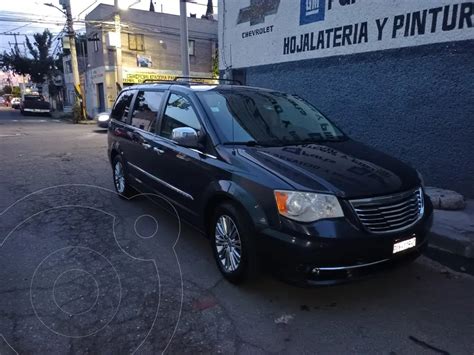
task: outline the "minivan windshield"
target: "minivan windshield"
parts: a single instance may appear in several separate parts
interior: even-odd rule
[[[233,90],[221,90],[217,89],[197,93],[212,118],[213,123],[223,138],[223,144],[274,145],[282,145],[301,144],[326,141],[336,141],[345,138],[344,134],[313,106],[297,96],[278,92],[240,88]]]

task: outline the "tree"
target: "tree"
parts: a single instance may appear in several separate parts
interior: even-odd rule
[[[12,94],[12,87],[9,85],[5,85],[3,88],[3,92],[4,94],[8,94],[8,95]]]
[[[215,50],[215,54],[212,59],[212,73],[214,77],[218,78],[220,73],[219,70],[219,52],[217,47]]]
[[[16,86],[12,87],[12,95],[15,97],[20,97],[21,95],[21,91],[19,86]]]
[[[32,43],[29,38],[25,35],[26,45],[30,56],[23,56],[17,48],[12,49],[10,53],[6,52],[0,55],[0,68],[5,71],[10,70],[19,75],[29,75],[34,83],[43,83],[45,79],[50,77],[55,66],[55,60],[50,54],[53,36],[47,28],[41,33],[35,33],[33,36],[34,42]]]

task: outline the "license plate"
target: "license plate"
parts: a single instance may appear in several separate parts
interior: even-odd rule
[[[393,249],[393,254],[398,253],[405,250],[412,248],[416,246],[416,237],[414,237],[409,239],[395,243],[394,242]]]

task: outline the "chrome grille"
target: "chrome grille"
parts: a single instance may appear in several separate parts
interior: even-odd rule
[[[421,188],[402,193],[386,196],[365,199],[351,200],[350,202],[360,221],[367,230],[373,233],[387,233],[405,230],[415,224],[423,216],[424,208],[423,192]]]

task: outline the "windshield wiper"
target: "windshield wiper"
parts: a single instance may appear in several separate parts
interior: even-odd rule
[[[250,147],[260,146],[261,147],[266,147],[279,146],[279,143],[265,142],[260,142],[252,140],[248,140],[250,141],[241,141],[229,142],[225,142],[222,144],[227,146],[238,145],[242,145]]]
[[[319,144],[323,143],[334,142],[340,142],[346,140],[345,137],[338,137],[336,138],[330,139],[324,138],[320,139],[316,138],[309,138],[300,140],[290,141],[286,141],[281,144],[285,146],[298,145]]]
[[[239,145],[252,146],[256,146],[261,145],[261,144],[255,141],[251,140],[247,141],[242,141],[228,142],[224,142],[223,145],[231,146],[232,145]]]

